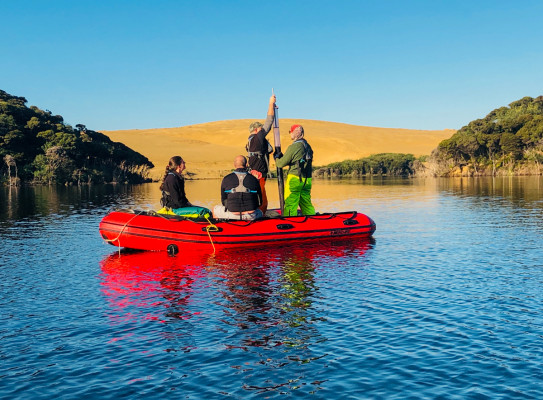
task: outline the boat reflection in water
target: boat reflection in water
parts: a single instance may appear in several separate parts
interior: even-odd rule
[[[205,253],[188,253],[173,257],[164,252],[123,252],[110,255],[102,263],[102,290],[111,305],[113,323],[125,323],[131,320],[143,323],[154,323],[150,333],[139,332],[140,335],[156,335],[160,331],[157,346],[168,353],[183,351],[185,363],[199,363],[198,373],[203,375],[201,358],[216,360],[206,363],[206,368],[213,372],[225,365],[229,366],[226,375],[216,378],[237,380],[238,389],[260,392],[281,390],[300,385],[313,385],[316,391],[321,382],[314,375],[310,381],[304,365],[312,363],[311,374],[326,367],[328,355],[326,331],[319,324],[328,325],[326,293],[321,293],[320,284],[326,284],[327,275],[333,269],[337,270],[346,260],[354,266],[364,268],[365,252],[373,246],[373,240],[344,241],[237,251],[225,250],[212,255]]]
[[[114,320],[133,319],[140,318],[166,322],[168,318],[177,319],[189,319],[192,314],[189,309],[190,298],[194,282],[202,277],[203,271],[202,266],[205,262],[205,254],[197,254],[189,260],[169,256],[164,252],[151,252],[124,250],[110,255],[101,262],[102,276],[102,291],[106,296],[111,306],[119,313],[113,316]]]

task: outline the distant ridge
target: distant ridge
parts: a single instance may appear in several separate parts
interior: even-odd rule
[[[161,176],[170,157],[174,155],[181,155],[187,163],[187,171],[195,174],[195,178],[217,178],[232,170],[233,158],[239,154],[246,154],[245,147],[249,133],[248,127],[251,122],[263,119],[244,119],[219,121],[173,128],[141,129],[109,131],[100,131],[115,141],[122,143],[146,156],[155,166],[150,175],[157,180]],[[289,127],[295,123],[303,124],[307,138],[314,150],[315,156],[314,166],[318,166],[348,159],[356,159],[378,153],[410,153],[416,156],[429,155],[442,140],[450,138],[456,130],[420,130],[370,127],[315,120],[280,119],[281,143],[284,150],[291,142],[288,132]],[[267,138],[273,143],[273,135],[271,131]]]

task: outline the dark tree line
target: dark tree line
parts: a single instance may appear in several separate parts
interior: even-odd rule
[[[348,160],[332,163],[323,167],[314,168],[314,176],[351,176],[374,175],[401,176],[406,176],[413,175],[417,166],[420,162],[412,154],[392,153],[376,154],[356,160]]]
[[[0,159],[2,163],[0,179],[11,184],[17,182],[76,184],[84,183],[123,182],[139,183],[148,180],[148,170],[154,166],[146,157],[120,143],[111,141],[106,135],[88,129],[80,123],[74,128],[64,122],[63,117],[34,106],[26,107],[26,98],[14,96],[0,90]]]
[[[504,107],[493,110],[485,118],[475,120],[460,129],[450,138],[441,142],[438,147],[431,155],[431,162],[440,166],[441,173],[445,173],[453,168],[469,165],[476,174],[480,170],[494,173],[500,169],[507,169],[512,172],[530,163],[535,164],[539,172],[539,166],[543,161],[543,95],[536,98],[525,97]]]

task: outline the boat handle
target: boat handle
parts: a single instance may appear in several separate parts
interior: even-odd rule
[[[350,225],[357,225],[359,222],[356,220],[352,219],[348,219],[343,221],[343,224],[347,226]]]
[[[277,229],[282,230],[287,230],[292,229],[295,227],[291,224],[278,224],[277,227]]]
[[[212,226],[214,227],[209,227],[209,232],[222,232],[223,230],[223,228],[222,227]],[[202,230],[204,232],[208,232],[208,227],[202,227],[201,231]]]

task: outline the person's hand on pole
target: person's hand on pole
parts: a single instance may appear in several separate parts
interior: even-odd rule
[[[270,98],[269,102],[268,115],[273,115],[275,111],[276,106],[275,108],[276,97],[273,93],[272,96]]]

